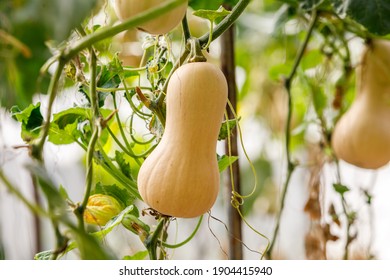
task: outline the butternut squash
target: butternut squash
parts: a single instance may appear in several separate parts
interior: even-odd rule
[[[167,33],[177,26],[181,21],[183,19],[188,7],[188,1],[183,4],[160,16],[138,27],[141,30],[154,35],[164,34]],[[115,0],[114,5],[114,9],[116,14],[121,21],[125,20],[159,5],[164,2],[167,2],[167,0]]]
[[[366,48],[363,54],[362,60],[357,73],[357,93],[354,101],[349,109],[340,119],[336,125],[332,137],[332,146],[337,157],[358,167],[370,169],[377,169],[387,164],[390,160],[390,42],[378,39],[371,42]]]
[[[143,163],[140,169],[138,177],[138,186],[141,197],[151,207],[163,214],[177,217],[190,218],[202,215],[212,207],[218,195],[220,178],[216,155],[216,144],[227,101],[227,82],[222,72],[213,64],[206,62],[193,62],[180,67],[174,72],[168,84],[166,106],[167,111],[165,131],[159,144]]]

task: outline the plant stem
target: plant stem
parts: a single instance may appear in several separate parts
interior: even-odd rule
[[[268,259],[272,259],[272,251],[276,241],[279,231],[283,209],[284,211],[285,200],[291,178],[296,166],[296,164],[292,161],[290,144],[291,138],[291,126],[293,107],[293,99],[291,91],[291,83],[294,78],[305,51],[307,47],[315,26],[318,18],[317,11],[313,9],[313,12],[308,31],[305,38],[303,43],[300,48],[297,55],[293,66],[289,75],[284,82],[288,97],[288,111],[286,123],[285,134],[285,147],[287,155],[287,175],[282,191],[280,208],[277,216],[275,229],[274,230],[269,249],[266,254]]]
[[[187,41],[190,45],[190,57],[188,61],[189,63],[196,62],[206,62],[207,60],[203,54],[202,49],[200,45],[199,39],[195,38],[191,38]]]
[[[36,159],[41,162],[43,161],[43,149],[45,142],[46,138],[48,135],[50,127],[50,120],[52,112],[52,107],[55,99],[57,95],[57,91],[60,78],[64,67],[66,62],[61,55],[58,60],[58,64],[54,74],[51,79],[48,91],[49,100],[46,115],[46,121],[43,126],[42,130],[42,134],[40,140],[37,144],[32,146],[32,157]]]
[[[192,37],[191,34],[188,23],[187,18],[187,16],[185,15],[182,21],[182,25],[184,37],[185,42],[186,42]]]
[[[205,34],[199,38],[200,42],[200,43],[203,48],[208,44],[211,35],[212,41],[213,41],[222,35],[239,17],[243,12],[250,2],[250,0],[240,0],[234,7],[232,10],[231,14],[227,15],[211,32],[213,33],[210,35],[209,33]]]
[[[87,205],[90,194],[92,188],[93,180],[93,161],[95,149],[96,144],[99,138],[100,132],[100,125],[98,122],[100,118],[100,113],[99,108],[98,97],[96,89],[97,67],[97,60],[96,55],[92,47],[90,49],[90,55],[91,59],[90,64],[90,96],[91,100],[92,120],[92,124],[91,124],[93,132],[88,146],[86,160],[87,169],[86,178],[86,183],[84,197],[82,202],[80,206],[78,207],[77,212],[79,224],[80,229],[84,229],[84,221],[83,214]]]
[[[165,218],[161,218],[155,230],[152,235],[151,235],[146,239],[144,243],[147,250],[148,251],[150,260],[157,260],[157,251],[158,239],[164,227],[165,222]]]
[[[125,142],[126,147],[125,150],[123,146],[120,142],[111,131],[107,125],[107,127],[111,135],[111,137],[112,135],[115,141],[116,139],[117,144],[121,146],[123,150],[131,156],[135,154],[134,153],[130,144],[127,139],[126,135],[122,126],[122,125],[118,111],[118,110],[115,93],[114,95],[113,93],[113,99],[114,107],[116,110],[115,114],[116,118],[119,128],[120,132],[124,142]],[[138,158],[135,157],[134,159],[140,167],[141,163]]]
[[[37,215],[47,216],[50,217],[50,215],[43,209],[37,205],[34,205],[11,183],[1,170],[0,171],[0,179],[4,184],[8,191],[14,194],[20,201],[24,203],[29,210]]]
[[[164,242],[162,244],[164,247],[172,249],[178,248],[186,244],[193,239],[193,238],[196,234],[199,229],[203,219],[203,214],[199,219],[197,224],[196,227],[192,233],[188,238],[181,242],[177,244],[172,245]]]
[[[42,251],[42,243],[41,236],[42,238],[41,220],[40,216],[34,213],[31,214],[35,215],[33,217],[34,228],[35,240],[35,252],[39,252]],[[38,183],[35,176],[32,174],[30,174],[32,184],[33,198],[34,203],[38,206],[41,207],[41,203],[40,199],[39,188]]]

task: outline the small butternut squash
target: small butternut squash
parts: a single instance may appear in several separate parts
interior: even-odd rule
[[[377,169],[387,164],[390,160],[390,42],[383,40],[374,40],[366,46],[357,74],[357,93],[354,101],[350,108],[340,119],[336,125],[332,137],[332,146],[337,157],[358,167],[370,169]]]
[[[141,197],[151,207],[163,214],[177,217],[190,218],[202,215],[212,207],[218,195],[220,178],[216,155],[216,144],[227,101],[227,82],[221,70],[211,63],[205,62],[193,62],[180,67],[174,72],[168,84],[166,106],[166,125],[164,133],[160,142],[153,152],[149,155],[142,165],[138,175],[138,186]]]
[[[179,24],[184,17],[187,10],[188,5],[188,1],[166,13],[152,20],[145,23],[138,27],[138,29],[154,35],[164,34],[169,32]],[[115,12],[119,19],[123,21],[148,10],[159,5],[164,2],[167,2],[167,0],[115,0],[114,4],[114,8]]]

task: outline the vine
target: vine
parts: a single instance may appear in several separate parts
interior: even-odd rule
[[[140,240],[146,251],[122,258],[148,258],[152,260],[169,258],[169,250],[187,245],[199,232],[204,215],[199,217],[196,226],[182,242],[169,241],[169,228],[175,217],[166,216],[152,209],[140,211],[135,205],[142,202],[136,179],[143,162],[157,147],[165,129],[167,87],[174,72],[185,63],[204,62],[215,41],[223,35],[235,36],[231,29],[249,6],[251,0],[223,1],[220,9],[214,9],[215,2],[189,4],[214,8],[210,10],[195,8],[194,15],[210,21],[209,28],[200,36],[191,30],[190,14],[186,14],[181,20],[181,34],[147,36],[145,40],[139,64],[134,66],[122,65],[119,54],[110,53],[114,36],[153,20],[185,4],[187,0],[169,0],[120,23],[95,25],[95,14],[89,9],[82,20],[75,20],[66,37],[53,36],[53,41],[46,41],[44,59],[37,74],[38,83],[46,91],[45,114],[41,114],[41,103],[31,104],[23,110],[13,107],[10,115],[21,123],[21,137],[26,145],[14,145],[14,149],[27,149],[32,160],[26,168],[38,193],[46,198],[47,208],[40,205],[39,200],[31,201],[18,188],[4,170],[0,169],[0,179],[6,190],[15,196],[37,217],[48,219],[51,223],[55,240],[54,249],[35,254],[36,259],[59,259],[76,248],[83,259],[105,259],[118,258],[104,249],[104,238],[117,226],[121,225]],[[271,237],[259,230],[249,222],[243,207],[245,202],[257,199],[261,180],[245,146],[236,104],[228,102],[219,140],[225,140],[225,155],[218,156],[219,172],[227,170],[231,190],[229,211],[234,211],[237,227],[229,222],[229,226],[209,212],[208,227],[228,258],[243,258],[242,252],[228,254],[211,228],[210,219],[221,222],[230,236],[230,247],[245,248],[267,259],[275,259],[274,251],[280,231],[287,193],[298,164],[294,159],[294,129],[296,99],[293,84],[296,80],[305,92],[308,88],[315,113],[314,121],[300,120],[305,113],[296,116],[305,133],[309,122],[315,123],[321,130],[320,150],[322,162],[310,171],[315,185],[317,209],[313,210],[319,216],[312,219],[324,236],[321,245],[325,247],[328,241],[340,239],[330,233],[330,226],[335,225],[341,228],[339,217],[345,218],[343,259],[351,259],[351,244],[358,238],[355,229],[357,214],[345,195],[351,188],[342,184],[339,161],[333,153],[331,142],[333,127],[350,105],[351,78],[354,74],[353,57],[350,48],[351,41],[357,38],[369,41],[388,34],[385,24],[376,24],[375,17],[386,18],[386,11],[376,11],[372,3],[367,3],[367,17],[360,18],[358,1],[348,1],[348,5],[339,1],[292,1],[275,4],[263,3],[270,10],[279,9],[274,35],[292,19],[297,21],[295,41],[299,40],[299,48],[292,58],[287,54],[287,62],[279,68],[275,76],[283,72],[283,92],[287,99],[287,110],[282,131],[284,149],[287,163]],[[82,196],[79,202],[74,202],[67,192],[66,186],[57,187],[47,170],[44,153],[48,142],[57,145],[76,144],[84,153],[85,177]],[[0,66],[0,71],[10,81],[0,82],[0,90],[6,97],[1,96],[0,105],[10,96],[8,86],[15,84],[19,91],[29,82],[16,71],[19,60],[35,58],[35,50],[13,33],[12,24],[4,24],[7,15],[0,9],[0,59],[7,67]],[[339,194],[339,214],[333,204],[325,211],[319,199],[322,185],[318,182],[326,159],[335,164],[336,179],[332,190]],[[326,66],[340,71],[337,81],[330,86],[335,91],[331,105],[325,105],[329,98],[316,83],[316,76],[302,68],[320,68],[304,64],[318,64],[326,61]],[[249,191],[242,191],[240,185],[239,167],[236,154],[237,138],[255,182]],[[267,243],[264,249],[254,250],[248,247],[239,233],[243,224]],[[69,108],[56,112],[56,103],[64,88],[72,88],[80,98]],[[245,71],[245,80],[238,98],[242,101],[251,90],[253,75],[258,75],[257,71]],[[237,25],[246,45],[251,45],[251,38],[244,32],[257,29],[245,19]],[[239,54],[248,60],[237,67],[234,61],[229,70],[234,73],[255,64],[248,54]],[[309,44],[320,36],[318,51],[321,61],[314,54],[314,62],[310,62]],[[371,211],[372,194],[365,190],[364,196]],[[146,215],[155,219],[151,227],[142,220]],[[333,76],[327,81],[323,76],[321,81],[326,87],[333,82]],[[123,104],[130,113],[125,117],[121,116]],[[175,59],[176,42],[182,42]],[[287,48],[291,38],[284,34]],[[326,214],[332,217],[331,222],[324,221]],[[324,114],[324,109],[331,110],[330,117]],[[274,56],[265,50],[263,56]],[[234,60],[234,48],[229,59]],[[326,247],[321,256],[327,257]],[[103,11],[109,17],[106,5]],[[139,121],[143,126],[141,130],[137,126]],[[227,80],[237,80],[234,75]],[[234,82],[228,88],[237,87]],[[37,229],[37,245],[40,239]],[[228,12],[222,6],[231,8]],[[275,47],[275,55],[280,55]],[[302,21],[306,27],[299,26]]]

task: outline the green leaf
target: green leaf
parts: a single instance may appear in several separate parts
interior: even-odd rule
[[[121,223],[125,215],[134,211],[135,206],[133,205],[129,205],[131,206],[126,207],[123,211],[109,221],[107,223],[101,230],[93,233],[91,235],[95,237],[99,240],[101,240],[117,226]]]
[[[121,81],[121,80],[118,74],[119,69],[116,65],[114,60],[112,65],[104,65],[101,67],[99,67],[100,72],[99,79],[97,82],[97,87],[102,88],[110,89],[111,88],[116,88],[120,85]],[[98,91],[99,104],[99,108],[100,107],[104,106],[104,104],[106,97],[110,94],[107,92]]]
[[[384,36],[390,33],[390,1],[386,0],[377,0],[373,1],[359,0],[351,0],[349,1],[344,1],[344,5],[342,9],[353,19],[367,28],[368,31],[376,35]]]
[[[28,143],[35,139],[39,137],[41,128],[43,121],[43,117],[40,111],[40,102],[35,105],[32,104],[24,110],[20,111],[16,106],[11,109],[12,115],[15,119],[22,123],[22,127],[21,136],[24,141]]]
[[[131,171],[130,164],[125,160],[124,156],[124,152],[115,151],[115,159],[118,164],[120,168],[120,169],[125,176],[133,180],[133,178],[131,174]]]
[[[221,0],[216,0],[212,1],[206,0],[190,0],[189,5],[195,10],[203,9],[208,10],[215,10],[219,8],[223,3],[225,1]]]
[[[224,17],[230,14],[232,12],[228,11],[221,6],[218,10],[198,10],[193,12],[194,15],[199,17],[207,19],[213,22],[222,17]]]
[[[98,182],[92,190],[90,195],[95,194],[102,194],[109,195],[113,197],[124,207],[126,207],[133,204],[135,199],[127,189],[125,188],[120,187],[114,184],[115,185],[104,185],[99,182]]]
[[[236,156],[226,156],[228,155],[218,156],[217,154],[218,162],[219,172],[222,172],[235,162],[239,158]]]
[[[148,251],[140,251],[131,256],[127,256],[123,257],[123,260],[145,260],[148,255]]]
[[[43,251],[36,254],[34,257],[35,260],[50,260],[53,254],[53,251],[51,250],[46,250],[48,251]]]
[[[82,133],[77,129],[78,127],[78,122],[76,119],[75,122],[70,124],[68,124],[62,129],[59,128],[58,124],[54,123],[50,126],[49,136],[48,140],[52,143],[58,145],[62,145],[74,143],[76,140],[82,136]]]
[[[53,115],[53,118],[52,123],[54,123],[58,125],[59,129],[64,129],[67,125],[72,124],[76,121],[80,120],[82,121],[86,120],[90,120],[92,117],[91,109],[78,107],[74,107],[65,110]]]
[[[70,144],[82,136],[82,132],[78,130],[78,124],[83,121],[91,119],[91,110],[87,108],[76,107],[65,110],[53,115],[53,119],[51,123],[48,140],[54,144],[59,145]]]
[[[335,191],[343,196],[346,192],[350,191],[350,190],[347,186],[337,183],[336,183],[332,185],[334,186],[333,187]]]
[[[229,120],[227,121],[223,121],[221,126],[218,138],[218,140],[223,140],[228,138],[228,132],[232,133],[232,130],[236,127],[237,123],[240,119],[239,117],[238,120],[234,119]]]
[[[64,200],[70,200],[70,198],[66,189],[61,185],[59,187],[59,193]]]

